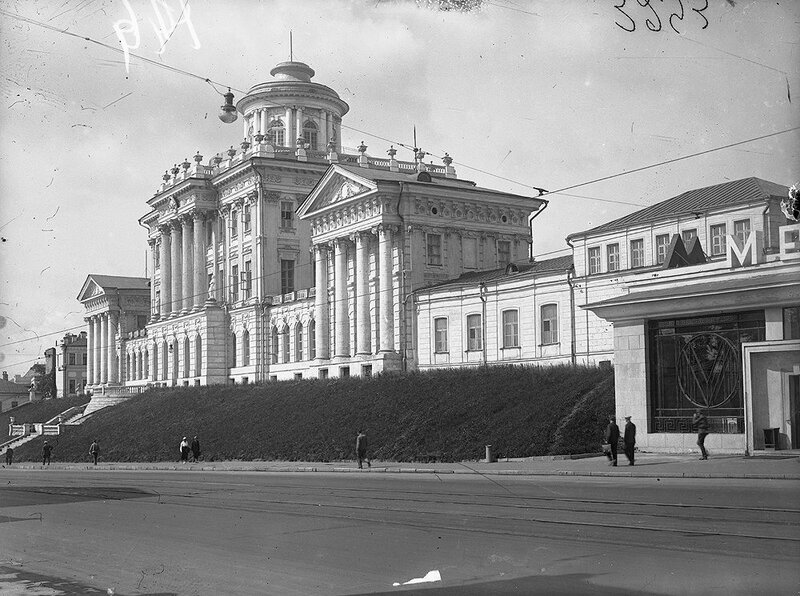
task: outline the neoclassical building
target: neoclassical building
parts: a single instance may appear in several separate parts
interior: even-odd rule
[[[414,336],[413,291],[469,271],[495,268],[529,256],[531,238],[529,218],[547,205],[545,200],[485,189],[458,178],[448,155],[440,166],[424,162],[424,151],[413,152],[411,161],[396,160],[397,150],[388,147],[388,158],[373,158],[362,141],[356,154],[341,153],[341,120],[349,108],[332,89],[311,80],[315,72],[302,62],[284,62],[272,69],[273,80],[254,86],[235,106],[243,122],[244,141],[209,160],[198,154],[165,172],[158,192],[148,201],[149,211],[139,222],[148,230],[152,277],[130,283],[148,293],[148,312],[137,311],[135,323],[115,307],[106,306],[110,276],[90,276],[78,298],[87,306],[89,353],[89,390],[126,393],[152,386],[199,385],[317,377],[359,375],[415,368],[418,358]]]

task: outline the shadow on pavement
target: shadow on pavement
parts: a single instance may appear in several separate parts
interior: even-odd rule
[[[28,486],[2,486],[0,490],[0,502],[3,507],[58,504],[97,500],[121,500],[157,496],[156,493],[132,487],[68,487],[48,486],[44,487]]]
[[[646,595],[651,593],[639,590],[627,590],[617,587],[599,586],[588,582],[596,575],[588,574],[567,574],[563,575],[540,575],[454,586],[434,586],[433,584],[413,586],[401,586],[385,592],[375,592],[360,594],[356,596],[381,596],[385,594],[398,594],[420,596],[481,596],[490,595],[495,596],[540,594],[569,596],[582,595],[606,595],[623,596]]]
[[[56,594],[60,596],[108,596],[112,594],[116,596],[126,596],[112,588],[96,588],[80,582],[71,580],[66,580],[27,571],[17,567],[0,566],[0,579],[2,579],[2,594],[10,596],[23,596],[27,594]],[[160,592],[158,593],[141,593],[140,596],[179,596],[173,592]]]

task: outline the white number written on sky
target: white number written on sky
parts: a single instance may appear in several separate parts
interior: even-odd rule
[[[199,49],[201,45],[191,20],[191,11],[188,0],[178,0],[179,7],[175,8],[166,0],[151,0],[151,6],[156,20],[148,19],[160,43],[158,54],[162,54],[169,39],[179,26],[184,25],[191,37],[194,49]],[[129,72],[129,65],[130,51],[138,49],[141,42],[141,37],[137,17],[128,0],[122,0],[130,18],[115,21],[113,27],[121,43],[125,62],[126,72]]]

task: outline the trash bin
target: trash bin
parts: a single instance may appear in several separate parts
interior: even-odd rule
[[[485,458],[486,463],[492,463],[496,461],[494,454],[492,452],[492,445],[486,445],[486,460]]]
[[[767,428],[763,429],[764,435],[764,443],[765,449],[780,450],[779,435],[779,428]]]

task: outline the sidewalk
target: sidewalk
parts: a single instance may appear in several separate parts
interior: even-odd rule
[[[354,461],[320,462],[250,461],[203,462],[182,464],[178,462],[102,462],[96,467],[88,463],[67,463],[53,462],[49,468],[55,470],[161,470],[237,472],[309,472],[373,474],[380,473],[402,473],[559,476],[661,478],[723,478],[800,480],[800,456],[767,456],[745,457],[737,455],[720,455],[701,462],[695,454],[670,455],[666,454],[637,454],[636,466],[629,466],[622,456],[617,467],[610,467],[603,457],[587,457],[579,459],[531,458],[504,460],[493,463],[474,461],[458,463],[420,463],[372,462],[372,467],[359,470]],[[13,463],[12,470],[42,470],[41,464],[30,462]],[[6,471],[4,464],[0,469],[0,473]]]

